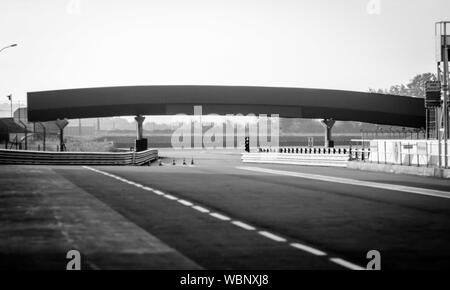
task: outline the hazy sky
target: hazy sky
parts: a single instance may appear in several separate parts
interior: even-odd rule
[[[15,100],[25,101],[27,91],[87,87],[132,85],[185,84],[248,85],[310,87],[366,91],[369,87],[378,88],[408,81],[414,74],[435,71],[434,54],[434,21],[450,20],[450,0],[371,0],[380,5],[367,11],[368,0],[251,0],[203,0],[163,0],[159,1],[141,0],[0,0],[0,47],[17,42],[18,47],[5,50],[0,53],[0,103],[7,103],[6,95],[13,92]]]

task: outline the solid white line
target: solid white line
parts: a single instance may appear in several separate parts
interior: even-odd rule
[[[164,194],[166,195],[162,195],[166,198],[172,200],[178,200],[178,198],[169,194]]]
[[[324,252],[308,246],[298,243],[291,243],[290,245],[295,248],[305,251],[318,256],[325,256],[328,255]]]
[[[252,167],[235,167],[238,169],[266,173],[296,177],[317,180],[328,182],[332,182],[346,184],[369,187],[380,189],[412,193],[423,195],[430,196],[445,198],[450,198],[450,192],[430,189],[414,187],[391,184],[382,183],[343,178],[322,175],[302,173],[296,172],[277,170],[268,169],[264,168]]]
[[[194,205],[190,202],[185,200],[179,199],[178,202],[186,206],[191,206]]]
[[[244,229],[249,230],[255,230],[256,228],[254,227],[239,221],[233,221],[232,224],[233,224]]]
[[[230,219],[229,217],[222,215],[218,213],[210,213],[210,215],[218,219],[225,221],[229,221]]]
[[[192,208],[200,212],[204,213],[208,213],[209,211],[209,210],[200,206],[193,206]]]
[[[259,231],[258,233],[261,235],[278,242],[284,242],[288,241],[286,239],[279,236],[278,236],[266,231]]]
[[[331,261],[342,266],[352,270],[366,270],[366,269],[362,267],[355,264],[349,262],[340,258],[330,258],[330,262]]]

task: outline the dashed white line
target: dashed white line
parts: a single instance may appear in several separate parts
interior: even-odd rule
[[[295,248],[308,252],[314,255],[320,256],[324,256],[328,255],[324,252],[314,248],[298,243],[291,243],[290,245]]]
[[[153,190],[154,193],[158,195],[162,195],[161,196],[165,195],[165,193],[161,191],[157,190]]]
[[[216,218],[224,221],[227,221],[232,220],[230,218],[221,214],[217,213],[210,213],[210,215]]]
[[[249,230],[255,230],[256,228],[252,226],[242,222],[238,221],[233,221],[232,224],[233,224],[244,229]]]
[[[152,188],[128,180],[112,174],[108,173],[87,166],[82,167],[98,173],[111,177],[115,179],[148,191],[151,191],[156,194],[164,197],[170,200],[174,200],[186,206],[190,206],[194,209],[202,213],[209,213],[209,215],[223,221],[229,221],[236,226],[248,230],[256,230],[256,228],[250,225],[237,220],[231,221],[231,218],[216,212],[210,213],[210,210],[200,206],[194,204],[186,200],[180,199],[174,196]],[[318,256],[326,256],[326,253],[317,249],[298,243],[291,243],[290,246]],[[346,268],[354,270],[364,270],[364,268],[340,258],[329,258],[330,261]],[[287,242],[287,239],[266,231],[259,231],[258,234],[265,237],[277,242]]]
[[[193,206],[192,208],[198,211],[204,213],[206,213],[211,212],[209,210],[203,207],[199,206]]]
[[[185,200],[179,199],[178,202],[186,206],[191,206],[194,205],[190,202]]]
[[[330,262],[331,261],[342,266],[352,270],[364,270],[366,269],[362,267],[347,261],[340,258],[330,258]]]
[[[178,200],[178,198],[172,195],[168,194],[164,194],[163,196],[168,199],[173,200]]]
[[[271,233],[266,231],[259,231],[258,233],[263,236],[272,240],[279,242],[284,242],[288,241],[286,239]]]

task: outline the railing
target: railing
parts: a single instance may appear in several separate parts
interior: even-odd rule
[[[142,165],[147,164],[158,158],[158,151],[153,149],[139,152],[114,153],[104,152],[50,152],[34,151],[8,150],[0,149],[0,164],[19,164],[42,165]]]

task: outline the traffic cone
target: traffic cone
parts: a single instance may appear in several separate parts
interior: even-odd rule
[[[191,161],[191,165],[194,165],[194,159],[192,157]]]

